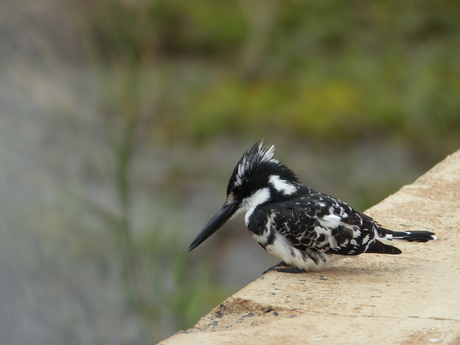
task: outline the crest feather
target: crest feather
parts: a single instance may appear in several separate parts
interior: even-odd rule
[[[275,148],[274,144],[269,147],[267,147],[264,141],[260,141],[253,146],[254,149],[257,144],[258,144],[257,152],[256,154],[260,156],[262,161],[274,162],[278,162],[278,161],[272,158],[274,154]]]
[[[280,162],[273,158],[275,147],[274,145],[266,146],[265,142],[266,141],[262,140],[255,143],[251,149],[245,153],[237,165],[236,169],[235,180],[235,186],[241,186],[243,183],[245,177],[250,170],[264,162],[277,164]]]

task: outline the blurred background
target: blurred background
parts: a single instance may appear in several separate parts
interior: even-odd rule
[[[240,155],[262,137],[277,147],[276,157],[293,169],[305,184],[343,199],[362,211],[415,179],[460,146],[460,5],[459,1],[225,0],[2,0],[0,18],[0,344],[151,344],[192,325],[205,313],[278,261],[265,253],[247,233],[242,217],[234,220],[193,252],[187,253],[187,246],[225,200],[226,183]]]

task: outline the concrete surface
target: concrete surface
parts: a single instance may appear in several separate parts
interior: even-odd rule
[[[193,328],[178,333],[159,344],[164,345],[197,344],[316,344],[460,344],[460,151],[457,151],[411,184],[405,187],[365,212],[383,225],[394,230],[418,229],[435,231],[440,240],[424,243],[397,242],[403,254],[396,256],[364,254],[356,258],[345,258],[323,271],[298,274],[271,272],[251,283],[226,300],[201,319]]]

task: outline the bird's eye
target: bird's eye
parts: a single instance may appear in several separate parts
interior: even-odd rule
[[[237,200],[241,198],[241,191],[237,190],[233,190],[231,193],[233,200]]]

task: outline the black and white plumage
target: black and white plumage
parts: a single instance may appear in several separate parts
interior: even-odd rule
[[[242,157],[234,169],[227,188],[227,199],[223,207],[209,222],[190,245],[189,250],[194,249],[216,231],[228,220],[245,211],[245,223],[251,235],[266,251],[283,260],[271,269],[286,272],[299,272],[320,269],[332,262],[349,255],[357,255],[364,253],[401,254],[400,250],[389,243],[394,239],[423,242],[436,239],[434,233],[427,231],[392,231],[382,227],[370,217],[356,210],[344,202],[300,184],[294,173],[279,161],[273,158],[274,146],[266,147],[263,142],[258,142],[247,152]],[[280,267],[291,266],[290,270]]]

